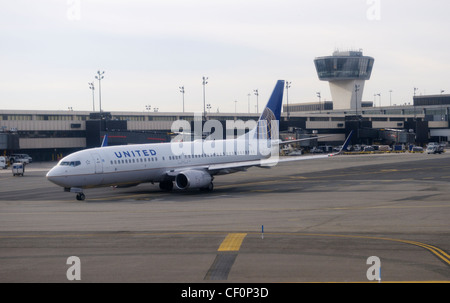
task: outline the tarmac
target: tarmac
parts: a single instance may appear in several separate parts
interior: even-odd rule
[[[86,201],[76,201],[74,193],[68,193],[46,180],[45,174],[55,163],[32,163],[27,166],[23,177],[13,176],[10,169],[0,171],[0,282],[71,282],[71,273],[78,273],[77,282],[166,282],[170,283],[223,282],[261,283],[294,282],[450,282],[450,186],[450,153],[435,155],[407,154],[345,155],[318,160],[283,163],[270,169],[252,168],[245,172],[215,177],[215,190],[209,193],[196,190],[161,192],[157,184],[144,184],[130,188],[102,188],[85,190]],[[78,262],[71,263],[71,256],[77,257]]]

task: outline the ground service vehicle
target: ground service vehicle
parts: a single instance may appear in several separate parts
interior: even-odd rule
[[[444,147],[442,145],[435,142],[432,142],[427,145],[426,153],[427,152],[429,154],[436,154],[436,153],[440,154],[444,152]]]

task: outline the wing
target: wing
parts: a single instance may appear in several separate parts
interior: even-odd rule
[[[339,152],[331,154],[322,155],[306,156],[290,157],[282,158],[275,156],[265,159],[249,161],[240,161],[228,163],[220,164],[216,164],[210,165],[206,168],[210,171],[233,169],[241,168],[246,169],[253,166],[265,167],[269,167],[274,166],[279,163],[286,162],[300,161],[322,159],[329,158],[335,156],[340,155],[347,150],[353,132],[352,130],[341,148]],[[310,138],[305,139],[310,141]],[[299,140],[305,140],[304,138]]]
[[[245,161],[238,161],[219,164],[206,164],[195,166],[185,167],[177,169],[173,169],[167,172],[166,174],[171,177],[175,177],[179,173],[182,171],[191,170],[202,170],[207,172],[212,175],[226,174],[240,171],[244,171],[249,168],[254,166],[259,167],[265,168],[269,168],[278,164],[278,163],[298,161],[313,160],[329,158],[335,156],[342,154],[347,148],[351,137],[354,131],[351,131],[344,144],[341,148],[339,152],[331,154],[309,156],[287,157],[282,158],[275,156],[265,159]]]
[[[274,144],[281,144],[279,145],[286,144],[297,142],[307,141],[314,140],[322,138],[331,137],[331,135],[325,135],[327,136],[322,136],[314,137],[299,139],[283,141],[280,141]]]

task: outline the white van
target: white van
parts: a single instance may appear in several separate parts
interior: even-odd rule
[[[0,156],[0,169],[6,169],[7,167],[7,162],[6,157],[2,156]]]
[[[11,164],[17,162],[23,163],[27,164],[32,162],[32,158],[29,155],[25,154],[12,154],[10,157],[10,162]]]

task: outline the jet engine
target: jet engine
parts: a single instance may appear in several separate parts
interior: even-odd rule
[[[182,190],[190,188],[209,188],[212,183],[212,179],[211,175],[204,171],[198,170],[190,170],[179,173],[176,177],[175,182],[177,187]]]

